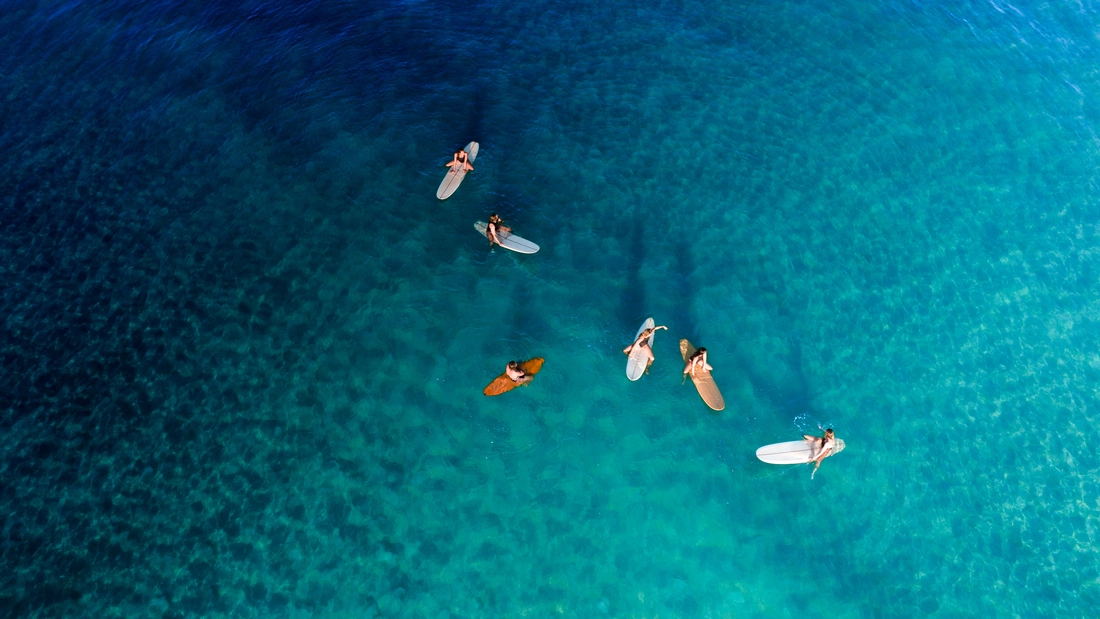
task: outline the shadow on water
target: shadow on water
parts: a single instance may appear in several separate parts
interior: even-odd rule
[[[696,293],[693,276],[695,269],[694,260],[689,243],[675,243],[674,248],[674,256],[677,276],[671,283],[674,291],[669,319],[669,326],[679,334],[677,338],[686,338],[695,342],[699,339],[698,326],[690,308]]]
[[[518,338],[522,340],[541,341],[549,335],[549,326],[543,317],[544,313],[540,308],[536,307],[530,288],[530,284],[526,282],[519,282],[512,290],[511,297],[514,301],[512,315],[512,333]]]
[[[766,376],[759,371],[760,364],[749,360],[743,360],[741,364],[755,394],[771,403],[772,407],[785,419],[793,419],[805,413],[812,420],[822,422],[826,421],[824,416],[813,407],[813,395],[810,391],[808,381],[802,369],[802,346],[797,336],[792,334],[788,336],[789,352],[784,365],[789,369],[777,384],[772,376]]]
[[[618,324],[629,325],[639,322],[643,312],[649,311],[645,304],[645,290],[641,270],[645,257],[644,232],[642,224],[639,218],[634,218],[629,236],[627,264],[627,280],[625,288],[621,291],[618,315]]]
[[[473,239],[475,234],[472,228],[473,221],[486,220],[492,212],[500,213],[507,221],[510,205],[498,199],[496,206],[472,211],[462,207],[448,208],[441,208],[433,219],[433,227],[426,232],[428,238],[425,244],[426,259],[432,266],[453,263],[467,245],[454,240],[454,230],[465,230]],[[483,90],[483,84],[479,84],[473,94],[471,104],[467,109],[468,113],[463,115],[464,122],[460,131],[448,135],[447,139],[453,141],[452,148],[457,150],[472,141],[484,141],[485,96]],[[459,188],[459,192],[464,192],[456,200],[453,196],[448,204],[469,204],[466,194],[474,191],[491,176],[471,176],[472,183]]]
[[[464,144],[474,141],[480,142],[485,140],[484,126],[485,108],[485,92],[486,84],[480,81],[474,88],[468,112],[466,116],[467,121],[460,135],[455,137],[461,137],[460,141]]]

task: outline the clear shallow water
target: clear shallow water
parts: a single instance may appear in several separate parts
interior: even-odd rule
[[[469,4],[445,8],[415,2],[389,5],[246,4],[239,8],[144,3],[4,5],[0,22],[0,166],[3,346],[0,488],[3,522],[0,606],[8,616],[783,617],[814,611],[842,617],[1086,616],[1100,599],[1096,531],[1097,284],[1095,7],[974,3],[950,9],[911,4]],[[752,456],[756,446],[795,438],[826,423],[850,445],[810,480],[808,468],[765,467]],[[678,377],[678,338],[709,347],[728,409],[713,415]],[[487,250],[471,226],[494,210],[544,249],[534,257]],[[661,322],[652,374],[629,384],[620,351],[647,315]],[[479,393],[509,359],[538,355],[548,364],[530,388],[488,400]],[[476,172],[443,204],[433,198],[449,152],[473,138],[482,142]]]

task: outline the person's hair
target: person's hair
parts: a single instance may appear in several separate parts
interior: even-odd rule
[[[700,353],[704,353],[706,352],[706,348],[705,347],[701,347],[695,352]]]
[[[827,439],[829,436],[834,434],[833,429],[829,428],[825,430],[825,438]]]

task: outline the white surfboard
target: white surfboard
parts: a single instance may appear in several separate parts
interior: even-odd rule
[[[811,462],[817,457],[818,444],[806,440],[795,441],[773,444],[760,447],[756,452],[756,456],[765,463],[782,465],[793,464],[803,464]],[[835,438],[836,446],[831,455],[835,455],[845,449],[845,441]]]
[[[528,240],[508,232],[508,233],[497,234],[502,247],[521,254],[533,254],[539,251],[540,247],[536,244]],[[475,229],[483,236],[487,237],[487,231],[488,223],[479,221],[474,224]]]
[[[626,374],[629,380],[634,381],[639,380],[646,370],[648,360],[644,352],[640,350],[640,347],[635,347],[628,359],[626,369]],[[639,337],[644,330],[655,326],[654,319],[651,317],[646,319],[635,335],[635,341]],[[650,335],[647,342],[651,350],[655,333]]]
[[[462,169],[456,170],[453,166],[448,172],[437,190],[437,199],[444,200],[448,198],[458,189],[468,171]],[[469,162],[472,164],[476,158],[480,145],[476,142],[471,142],[463,149],[467,152]]]

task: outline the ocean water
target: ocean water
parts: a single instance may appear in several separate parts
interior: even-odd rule
[[[1100,602],[1100,450],[1100,379],[1099,10],[1094,3],[786,1],[774,2],[209,2],[0,0],[0,38],[0,617],[770,617],[1088,617]],[[811,478],[811,468],[763,465],[754,449],[831,426],[849,445]],[[679,338],[707,347],[728,408],[715,414],[680,377]],[[631,384],[621,351],[648,315],[670,328],[657,334],[651,374]],[[471,225],[494,211],[543,249],[530,257],[490,248]],[[530,386],[492,399],[480,393],[509,360],[536,356],[547,364]],[[482,145],[473,173],[447,202],[433,197],[451,152],[473,139]]]

